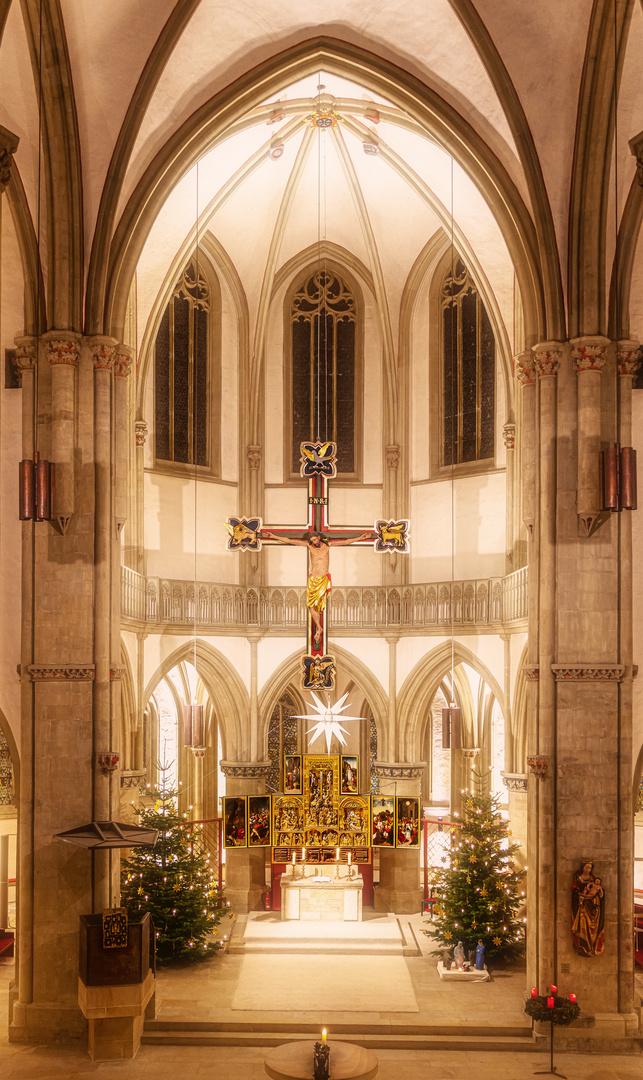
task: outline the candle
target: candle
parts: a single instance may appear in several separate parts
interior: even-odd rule
[[[326,1044],[327,1038],[327,1031],[324,1027],[324,1029],[322,1029],[322,1042]]]
[[[531,990],[531,997],[535,999],[538,995],[537,987],[533,987]]]
[[[293,852],[292,857],[292,864],[294,868],[296,861],[296,854],[297,853]]]
[[[556,995],[557,993],[557,986],[552,984],[550,988],[550,992],[552,995]]]
[[[302,861],[304,861],[305,863],[306,857],[306,847],[303,847],[302,850]]]
[[[576,1003],[576,997],[575,993],[570,993],[569,995],[569,999],[571,1003]]]
[[[336,860],[339,861],[340,855],[340,849],[338,846],[336,849]]]
[[[554,1007],[554,997],[548,997],[547,1000],[547,1005],[549,1009],[553,1009]]]
[[[348,864],[350,867],[351,863],[351,852],[349,852],[348,855]]]

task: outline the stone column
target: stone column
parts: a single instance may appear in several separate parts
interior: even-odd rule
[[[43,335],[51,370],[52,421],[51,426],[51,459],[55,465],[53,514],[63,535],[67,531],[75,507],[75,372],[79,361],[81,335],[66,331],[53,330]]]
[[[250,757],[256,760],[258,753],[259,742],[258,719],[258,644],[262,636],[262,631],[251,631],[247,634],[250,647]]]
[[[227,849],[226,854],[225,892],[233,913],[245,913],[260,908],[262,894],[265,884],[266,848]],[[220,761],[220,767],[226,777],[226,795],[239,796],[265,793],[265,780],[271,768],[270,761],[248,762]]]
[[[503,437],[506,453],[506,570],[508,574],[519,568],[516,556],[517,545],[516,541],[514,519],[515,495],[515,440],[516,426],[512,423],[506,423],[503,428]]]
[[[535,359],[534,366],[538,376],[540,433],[538,529],[539,551],[538,637],[539,697],[536,727],[528,735],[528,751],[554,760],[556,716],[555,684],[551,674],[551,665],[555,658],[556,634],[556,516],[557,376],[562,353],[561,343],[545,342],[534,347]],[[540,782],[534,792],[538,839],[533,848],[536,864],[531,879],[538,911],[537,920],[530,919],[532,929],[537,926],[538,938],[538,977],[534,984],[542,987],[555,978],[555,786],[551,781],[547,784]]]
[[[399,479],[401,453],[399,444],[390,444],[385,447],[385,455],[386,465],[384,483],[384,513],[393,518],[398,518],[400,501]],[[398,558],[397,552],[390,552],[388,558],[384,562],[384,585],[401,585],[407,570],[407,560]]]
[[[600,512],[601,504],[599,457],[601,446],[601,372],[605,363],[605,351],[609,340],[601,337],[581,337],[573,340],[572,358],[578,378],[577,411],[578,452],[577,510],[581,535],[589,536]]]
[[[527,808],[528,777],[526,773],[518,773],[502,772],[502,778],[508,792],[508,812],[511,825],[512,841],[520,844],[520,850],[516,854],[515,860],[518,869],[523,870],[528,865]]]
[[[246,455],[249,481],[248,485],[250,514],[258,514],[263,501],[263,490],[261,485],[262,449],[261,445],[251,444],[246,447]],[[261,562],[261,555],[257,552],[248,552],[248,559],[242,560],[240,568],[240,582],[249,586],[252,582],[257,585],[265,583],[261,580],[257,580],[256,574]],[[246,572],[249,566],[250,573]]]
[[[525,352],[515,358],[516,374],[522,388],[521,449],[522,471],[522,520],[530,535],[533,535],[536,513],[535,503],[536,479],[536,376],[533,353]]]
[[[114,503],[114,514],[117,531],[119,535],[127,517],[127,495],[129,444],[128,417],[128,393],[129,377],[132,366],[134,350],[121,344],[116,351],[114,361],[114,480],[115,484]]]
[[[146,421],[138,418],[135,422],[136,461],[136,524],[135,533],[136,557],[133,562],[134,568],[140,574],[145,574],[145,565],[144,516],[144,469],[145,443],[148,432],[148,426]]]
[[[402,914],[420,912],[423,893],[420,883],[420,847],[416,849],[396,849],[380,848],[380,880],[374,891],[374,910]],[[374,769],[380,781],[380,794],[391,796],[419,796],[421,779],[426,763],[389,762],[377,761]],[[423,810],[419,805],[420,817]]]
[[[406,750],[400,745],[401,735],[397,729],[396,709],[397,699],[397,646],[399,639],[399,633],[389,633],[385,635],[389,650],[388,693],[388,730],[385,740],[381,740],[379,746],[379,752],[384,758],[392,750],[398,757],[402,757]]]
[[[112,589],[118,589],[118,582],[113,582],[112,483],[112,373],[116,343],[114,339],[103,337],[87,339],[94,370],[94,450],[95,472],[94,643],[96,671],[94,690],[94,781],[93,812],[95,820],[109,820],[112,815],[112,776],[100,767],[100,756],[109,753],[113,756],[118,754],[118,732],[114,730],[111,677],[112,664],[113,630]],[[94,904],[97,911],[110,906],[113,898],[109,880],[112,861],[107,852],[95,852],[94,857],[95,891]]]

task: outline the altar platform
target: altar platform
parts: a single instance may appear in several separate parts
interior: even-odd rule
[[[420,948],[414,932],[408,923],[391,914],[387,915],[370,913],[363,922],[291,920],[282,921],[278,912],[270,913],[253,912],[248,914],[246,924],[237,926],[228,950],[233,953],[325,954],[344,955],[420,956]]]

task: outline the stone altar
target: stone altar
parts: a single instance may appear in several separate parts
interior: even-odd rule
[[[282,901],[281,920],[321,921],[362,921],[362,895],[364,884],[363,879],[360,875],[331,878],[321,875],[317,877],[291,877],[284,874],[281,880]]]

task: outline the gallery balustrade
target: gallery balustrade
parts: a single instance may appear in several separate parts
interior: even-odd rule
[[[504,577],[396,586],[334,587],[329,602],[334,633],[358,630],[364,632],[392,629],[414,631],[466,626],[477,627],[523,623],[527,620],[527,571],[526,567]],[[226,584],[145,577],[126,567],[122,567],[121,615],[124,620],[161,626],[196,627],[208,631],[232,629],[306,630],[306,587],[250,587]]]

